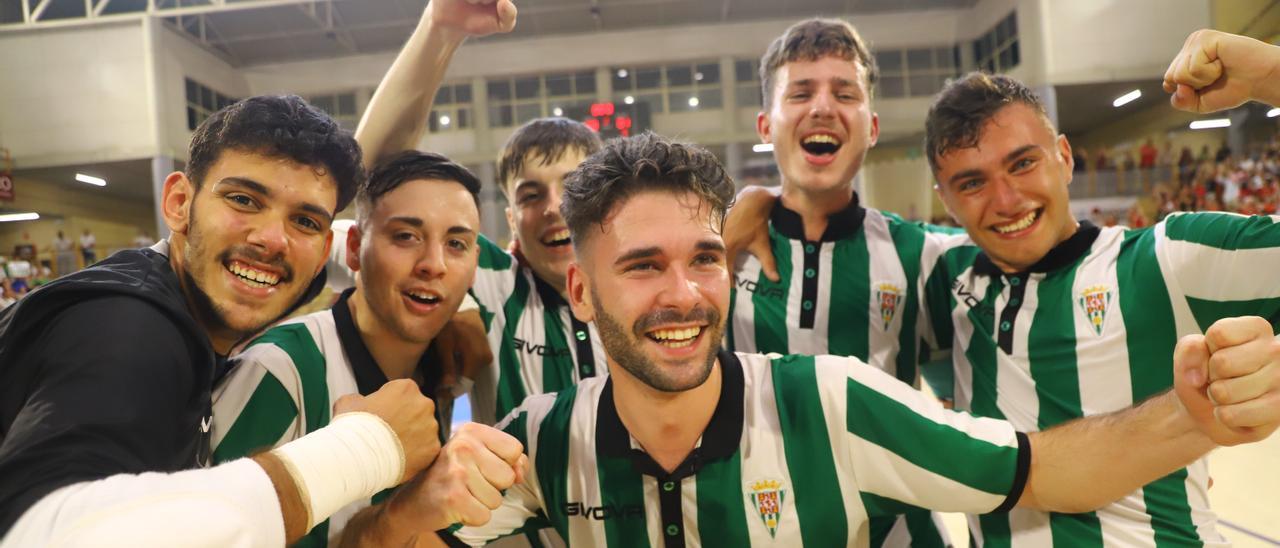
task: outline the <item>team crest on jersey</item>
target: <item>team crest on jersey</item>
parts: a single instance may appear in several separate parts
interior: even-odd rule
[[[753,482],[748,485],[749,491],[748,498],[752,505],[757,511],[772,537],[776,537],[776,532],[780,522],[781,514],[786,492],[781,481],[768,479]]]
[[[876,299],[879,303],[880,311],[880,316],[883,322],[883,326],[886,331],[889,329],[903,297],[903,290],[898,286],[894,284],[885,282],[876,285]]]
[[[1109,287],[1105,285],[1096,285],[1085,288],[1082,292],[1078,301],[1090,324],[1098,335],[1102,334],[1105,324],[1106,316],[1112,297],[1112,293]]]

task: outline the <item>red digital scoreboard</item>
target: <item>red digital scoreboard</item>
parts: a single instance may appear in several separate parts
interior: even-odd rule
[[[643,127],[647,125],[642,123],[647,117],[647,106],[637,103],[630,105],[617,105],[611,102],[591,104],[588,115],[582,122],[600,135],[603,140],[616,137],[627,137],[638,131],[643,131]]]

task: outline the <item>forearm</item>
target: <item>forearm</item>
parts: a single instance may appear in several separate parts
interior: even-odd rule
[[[1076,513],[1090,511],[1112,502],[1144,485],[1186,466],[1217,446],[1197,429],[1172,392],[1166,392],[1134,408],[1114,413],[1081,419],[1041,432],[1031,434],[1032,461],[1028,484],[1018,505],[1052,511]]]
[[[397,496],[393,495],[390,499],[380,504],[366,508],[354,516],[348,521],[341,538],[339,546],[343,548],[352,548],[392,546],[416,546],[429,547],[446,546],[432,530],[414,525],[421,525],[404,511],[404,505],[397,502]]]
[[[375,92],[356,131],[356,139],[362,147],[366,168],[370,168],[386,157],[401,151],[414,149],[426,130],[429,112],[435,95],[454,53],[465,37],[459,32],[438,27],[432,22],[429,7],[423,14],[418,25]]]
[[[74,484],[55,491],[27,510],[0,543],[4,547],[63,545],[68,546],[101,544],[107,538],[114,544],[136,546],[280,546],[286,541],[278,500],[270,478],[259,465],[247,458],[211,468],[173,473],[122,474],[95,481]]]

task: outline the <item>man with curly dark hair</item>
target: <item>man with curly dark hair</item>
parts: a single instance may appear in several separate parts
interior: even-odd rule
[[[280,545],[296,539],[339,507],[415,475],[432,461],[439,448],[431,404],[410,381],[394,382],[366,398],[356,396],[337,403],[332,425],[273,451],[206,470],[190,470],[208,461],[211,391],[231,350],[315,295],[323,283],[322,270],[329,247],[331,217],[354,198],[365,177],[358,144],[330,118],[295,95],[250,97],[215,113],[194,131],[187,171],[171,173],[165,181],[160,205],[171,236],[153,247],[119,252],[91,267],[49,283],[0,315],[0,532],[5,546],[114,544],[144,546]]]

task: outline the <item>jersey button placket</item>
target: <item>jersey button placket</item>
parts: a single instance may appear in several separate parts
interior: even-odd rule
[[[1009,287],[1009,299],[1000,314],[998,328],[997,339],[1000,349],[1007,354],[1013,354],[1013,333],[1019,310],[1025,299],[1028,278],[1028,274],[1015,274],[1006,276]]]
[[[673,478],[664,479],[658,478],[659,484],[658,495],[661,521],[665,535],[663,545],[667,548],[685,548],[685,537],[682,530],[683,518],[681,479]]]

